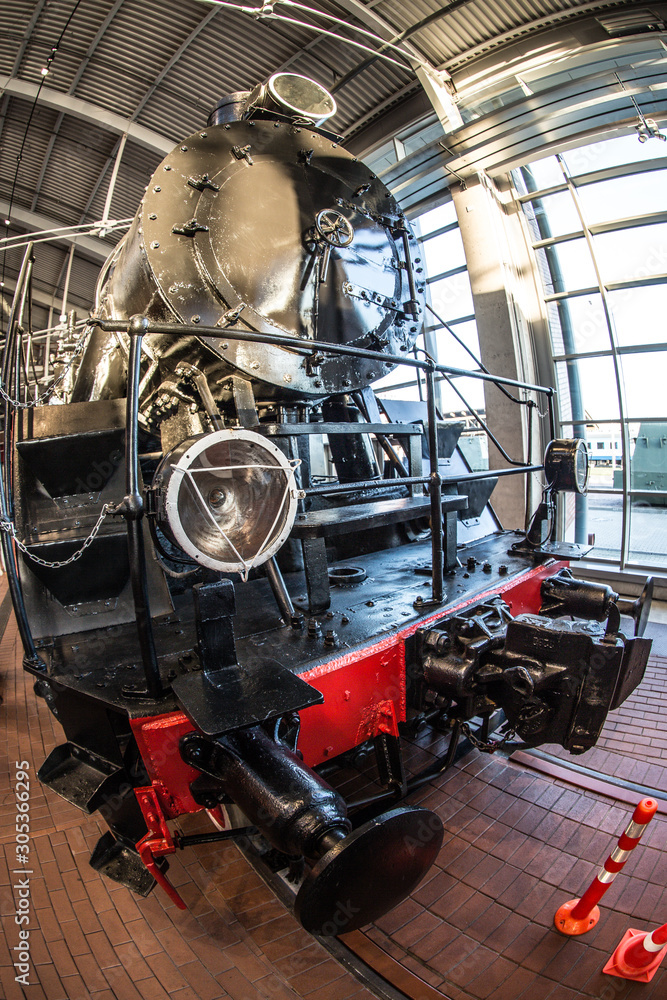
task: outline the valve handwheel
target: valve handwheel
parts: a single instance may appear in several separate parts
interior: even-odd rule
[[[317,214],[315,222],[318,234],[330,246],[341,248],[349,246],[354,238],[354,230],[348,219],[335,209],[324,209]]]

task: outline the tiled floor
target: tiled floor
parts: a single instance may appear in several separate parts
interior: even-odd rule
[[[170,875],[191,909],[181,913],[158,891],[144,901],[92,871],[87,858],[104,825],[31,782],[31,985],[23,991],[14,980],[12,951],[18,940],[15,897],[14,794],[9,779],[16,760],[29,759],[32,775],[62,735],[57,724],[20,668],[15,627],[11,619],[0,653],[0,691],[4,696],[0,736],[0,911],[3,932],[0,941],[0,996],[5,1000],[74,1000],[89,996],[99,1000],[212,1000],[228,996],[238,1000],[371,1000],[372,995],[319,944],[305,934],[233,845],[190,848],[172,862]],[[583,939],[565,939],[552,925],[555,908],[584,889],[628,821],[628,806],[521,768],[510,761],[471,754],[452,770],[411,797],[438,812],[446,827],[445,841],[435,866],[410,900],[347,941],[353,949],[391,958],[405,978],[384,972],[416,1000],[441,996],[457,1000],[569,1000],[579,997],[601,1000],[657,1000],[667,993],[667,972],[663,968],[650,985],[636,985],[602,975],[601,969],[628,926],[650,929],[667,919],[667,818],[655,819],[636,854],[605,897],[600,924]],[[620,758],[647,782],[659,773],[639,755],[610,749],[607,744],[637,724],[637,712],[621,710],[608,725],[600,753]],[[663,725],[655,699],[667,700],[666,661],[653,661],[641,730]],[[406,753],[414,768],[424,765],[446,742],[424,731]],[[349,774],[348,791],[364,782],[360,775]]]

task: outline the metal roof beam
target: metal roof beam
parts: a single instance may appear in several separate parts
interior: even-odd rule
[[[75,243],[78,249],[82,251],[83,255],[97,262],[104,262],[113,248],[108,244],[89,236],[74,234],[70,235],[57,233],[54,237],[54,242]],[[12,209],[12,219],[17,223],[26,228],[28,233],[55,229],[63,226],[62,220],[55,220],[14,205]],[[0,214],[6,215],[9,207],[8,201],[0,198]]]
[[[130,139],[139,145],[164,156],[171,152],[175,144],[173,140],[101,107],[67,94],[43,87],[39,94],[38,103],[108,130],[121,135],[127,132]],[[0,90],[8,95],[34,102],[38,92],[38,85],[4,75],[0,77]]]
[[[415,58],[413,65],[416,75],[446,132],[463,125],[463,119],[451,92],[451,76],[445,71],[439,71],[428,63],[416,47],[408,40],[401,45],[409,59],[412,54]],[[356,17],[369,28],[376,32],[381,39],[391,42],[399,41],[399,36],[391,25],[358,0],[337,0],[337,4]]]

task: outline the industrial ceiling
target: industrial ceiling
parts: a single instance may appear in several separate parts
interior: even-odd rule
[[[278,70],[311,76],[335,94],[339,112],[327,125],[339,133],[354,152],[363,153],[399,129],[434,112],[426,92],[434,90],[447,141],[430,151],[431,167],[436,157],[442,176],[459,176],[464,169],[501,168],[542,145],[562,141],[590,129],[628,118],[629,93],[640,94],[647,114],[660,118],[665,98],[664,46],[667,5],[577,0],[376,0],[277,0],[254,6],[205,0],[4,0],[0,7],[0,236],[5,237],[0,255],[4,317],[23,257],[22,236],[65,227],[61,238],[37,242],[34,287],[38,324],[60,314],[66,284],[68,305],[84,315],[91,306],[97,272],[124,229],[108,223],[133,217],[151,173],[176,142],[205,125],[208,114],[222,95],[248,89]],[[556,87],[568,119],[546,131],[534,124],[553,114],[554,82],[540,86],[545,62],[562,68]],[[588,50],[598,71],[593,78],[575,57]],[[527,64],[534,74],[528,82],[519,74]],[[574,126],[571,108],[584,108]]]

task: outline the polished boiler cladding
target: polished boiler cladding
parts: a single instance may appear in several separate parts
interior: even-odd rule
[[[175,403],[169,392],[182,360],[206,373],[215,400],[228,400],[231,392],[230,375],[251,379],[258,399],[304,400],[359,390],[392,369],[392,363],[342,356],[304,356],[265,342],[261,348],[235,339],[229,328],[356,346],[393,355],[410,352],[422,322],[423,279],[417,244],[403,213],[380,180],[330,136],[285,121],[245,120],[210,127],[187,138],[163,162],[152,177],[132,227],[104,268],[98,287],[96,315],[120,319],[139,313],[152,319],[221,328],[217,338],[147,336],[144,349],[155,364],[142,380],[141,411],[155,427]],[[98,334],[91,338],[73,396],[74,401],[124,394],[126,373],[115,336]]]
[[[453,764],[464,735],[481,752],[556,741],[578,754],[596,743],[608,711],[620,705],[642,678],[651,644],[643,636],[652,585],[627,609],[610,588],[575,579],[567,564],[582,551],[553,538],[558,491],[586,490],[586,466],[579,445],[557,440],[549,447],[544,498],[527,533],[503,532],[488,502],[500,475],[540,471],[529,456],[501,470],[472,473],[457,443],[465,422],[442,419],[437,409],[436,376],[448,369],[414,348],[424,321],[424,273],[418,245],[398,205],[378,178],[320,126],[336,109],[324,88],[295,74],[278,74],[253,90],[221,100],[207,126],[179,144],[152,176],[134,222],[100,273],[94,314],[78,344],[73,319],[63,340],[50,405],[18,406],[35,387],[24,384],[22,308],[12,309],[3,362],[5,461],[0,487],[3,555],[25,654],[24,664],[66,733],[38,772],[45,785],[88,813],[99,811],[110,827],[90,857],[93,868],[144,895],[158,883],[180,907],[185,905],[167,877],[167,855],[199,843],[234,838],[294,890],[294,912],[308,931],[331,936],[374,920],[411,893],[440,852],[444,832],[438,813],[409,804],[409,794]],[[426,724],[451,733],[449,747],[425,772],[410,773],[401,742]],[[419,381],[419,390],[401,400],[376,395],[372,384],[400,365],[402,382]],[[352,766],[366,768],[364,793],[347,801],[336,787]],[[516,405],[552,404],[552,390],[518,382]],[[178,818],[206,810],[212,821],[210,833],[187,835]],[[635,637],[620,631],[620,609],[636,619]],[[28,288],[31,263],[27,257],[16,299]]]

